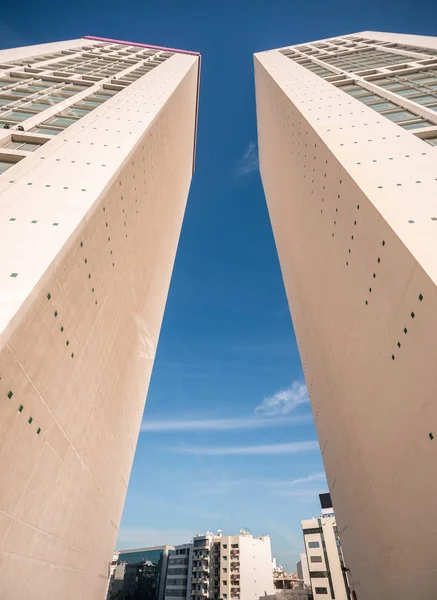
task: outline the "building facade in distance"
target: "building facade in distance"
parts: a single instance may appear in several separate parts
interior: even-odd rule
[[[217,535],[210,533],[203,535],[199,534],[193,538],[193,548],[191,590],[191,599],[196,600],[203,600],[207,598],[218,600],[258,600],[259,596],[273,593],[273,577],[271,547],[269,536],[254,537],[242,529],[239,535],[225,536],[219,531]]]
[[[425,600],[434,596],[437,585],[436,523],[428,517],[434,512],[437,485],[434,472],[437,425],[437,380],[434,375],[437,358],[437,259],[437,37],[365,32],[255,54],[255,71],[260,168],[276,244],[340,535],[345,553],[353,597],[362,600],[381,600],[387,598]]]
[[[321,598],[341,600],[350,600],[351,597],[347,578],[347,574],[335,517],[332,506],[328,507],[322,505],[322,513],[320,517],[301,521],[304,538],[306,559],[312,593],[315,599]],[[330,494],[322,494],[326,498],[330,498]]]
[[[127,488],[189,188],[194,162],[200,56],[193,53],[96,38],[88,38],[0,51],[0,226],[2,231],[0,321],[0,477],[0,597],[12,600],[53,598],[101,600],[106,591],[110,565]]]
[[[111,567],[111,576],[107,596],[107,600],[117,599],[121,597],[143,600],[164,600],[166,576],[170,552],[174,549],[169,546],[156,546],[152,547],[120,551],[114,554],[116,561],[115,568]]]
[[[193,546],[191,543],[177,546],[169,552],[168,564],[165,591],[165,600],[179,600],[184,597],[187,600],[191,600],[192,559],[193,555]]]
[[[306,585],[310,585],[310,581],[309,570],[306,552],[300,553],[300,559],[296,565],[298,578]]]

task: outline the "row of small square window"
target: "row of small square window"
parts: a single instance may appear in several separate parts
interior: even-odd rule
[[[8,399],[12,399],[13,395],[13,391],[9,391],[7,395]],[[18,412],[22,412],[24,408],[24,406],[20,404],[19,409],[18,407]],[[33,417],[29,417],[28,422],[28,424],[31,424],[33,421]],[[39,435],[41,432],[41,428],[38,428],[36,433]]]

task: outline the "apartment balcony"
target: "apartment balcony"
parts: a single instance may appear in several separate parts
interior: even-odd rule
[[[240,565],[240,564],[239,560],[231,560],[231,567],[239,567]]]
[[[233,567],[235,568],[231,568],[231,574],[239,574],[239,568]]]
[[[235,585],[236,586],[239,588],[240,585],[240,581],[239,579],[237,580],[231,580],[231,593],[233,591],[237,591],[232,589]],[[238,591],[240,590],[238,588]]]
[[[231,593],[231,595],[230,596],[232,600],[239,600],[240,598],[240,593]]]

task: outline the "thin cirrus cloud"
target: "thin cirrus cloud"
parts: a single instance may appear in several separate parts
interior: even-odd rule
[[[300,453],[317,450],[319,448],[318,441],[312,441],[294,442],[267,445],[245,446],[210,446],[206,447],[200,446],[175,446],[167,447],[166,449],[173,452],[196,455],[270,455],[291,454]]]
[[[244,430],[307,424],[312,422],[311,414],[289,416],[298,406],[309,402],[306,386],[302,382],[294,381],[289,388],[281,390],[270,396],[265,397],[261,403],[255,408],[255,417],[245,418],[221,419],[179,420],[153,420],[142,422],[141,432],[209,431]]]
[[[326,481],[326,476],[324,472],[318,472],[309,475],[305,477],[298,478],[288,481],[278,482],[274,485],[289,486],[294,486],[299,485],[305,483],[309,483],[322,481]]]
[[[305,384],[297,381],[294,381],[291,386],[285,389],[281,390],[270,396],[265,397],[262,403],[259,404],[255,409],[255,413],[257,416],[268,417],[277,417],[288,414],[295,410],[298,406],[309,402],[308,392]]]
[[[160,432],[191,431],[207,431],[243,430],[258,429],[268,427],[278,427],[288,425],[298,425],[310,423],[313,418],[308,414],[276,420],[265,418],[245,418],[223,419],[183,420],[168,420],[144,421],[141,427],[141,431],[146,432]]]
[[[256,142],[251,141],[248,145],[242,156],[239,159],[235,170],[238,176],[245,176],[257,171],[259,166],[257,146]]]

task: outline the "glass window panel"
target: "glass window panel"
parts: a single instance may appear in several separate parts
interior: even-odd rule
[[[52,129],[41,127],[39,126],[32,129],[32,132],[49,135],[55,135],[59,134],[61,130],[57,129]]]
[[[11,111],[13,112],[5,113],[3,116],[9,120],[18,121],[23,121],[34,116],[34,114],[32,113],[21,111]]]
[[[429,144],[435,146],[437,146],[437,135],[436,137],[430,138],[426,138],[425,141]]]
[[[66,100],[66,98],[61,96],[60,96],[51,95],[43,97],[45,98],[43,99],[53,103],[57,103]]]
[[[1,160],[0,161],[0,174],[4,173],[4,172],[15,164],[17,163]]]
[[[421,91],[415,88],[404,88],[404,89],[397,91],[396,90],[396,94],[403,96],[408,98],[409,97],[414,95]]]
[[[12,141],[10,142],[4,146],[4,148],[9,149],[18,149],[22,144],[22,142],[18,142]]]
[[[37,85],[28,85],[26,89],[33,92],[41,91],[46,89],[46,87],[45,86]]]
[[[369,81],[369,83],[383,87],[388,87],[394,85],[398,85],[398,84],[393,82],[393,79],[390,79],[386,78],[384,79],[380,79]]]
[[[383,100],[383,98],[377,95],[366,95],[368,96],[359,97],[359,100],[362,102],[366,104],[369,104],[376,101]]]
[[[400,126],[404,128],[405,129],[414,129],[432,126],[434,124],[428,121],[421,121],[413,123],[408,123]]]
[[[421,96],[412,98],[413,101],[420,104],[427,104],[435,102],[437,102],[437,96],[427,95],[423,95],[425,96]]]
[[[368,90],[364,90],[363,88],[348,92],[348,94],[352,96],[357,97],[368,95]]]
[[[92,100],[89,98],[85,99],[87,100],[82,100],[80,105],[83,106],[94,108],[95,108],[101,105],[102,103],[102,101],[97,99],[93,100]]]
[[[14,101],[15,100],[3,98],[0,98],[0,105],[5,105],[10,103]]]
[[[76,119],[68,117],[60,117],[54,116],[46,121],[44,124],[57,126],[66,127],[78,121]]]
[[[49,108],[50,108],[50,104],[46,103],[43,103],[33,102],[29,105],[30,104],[26,104],[26,108],[27,108],[40,112]]]
[[[24,97],[31,94],[31,92],[23,90],[6,90],[5,93],[15,97]]]
[[[20,148],[20,150],[25,151],[34,151],[42,146],[40,145],[42,144],[32,143],[24,143]]]
[[[65,111],[66,112],[73,115],[80,116],[88,115],[87,114],[93,109],[89,108],[82,108],[72,107]]]
[[[379,112],[386,110],[393,109],[397,108],[398,106],[397,105],[387,101],[388,102],[380,102],[375,104],[371,104],[370,107],[375,110]]]
[[[392,82],[388,84],[384,84],[380,87],[384,87],[386,89],[395,89],[402,85],[402,82]],[[373,82],[371,83],[375,83],[377,82]]]
[[[417,80],[419,84],[430,83],[435,83],[437,82],[437,78],[434,76],[428,77],[430,76],[419,76],[421,77],[408,76],[408,78],[413,80],[415,81]]]
[[[0,81],[0,87],[4,87],[12,84],[14,81],[10,79],[3,79],[1,80]]]
[[[417,116],[410,112],[405,110],[400,110],[402,111],[398,111],[384,115],[385,116],[391,120],[395,122],[411,120],[412,119],[417,118]]]

